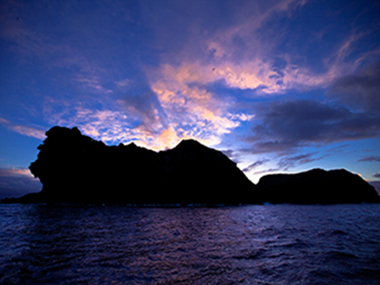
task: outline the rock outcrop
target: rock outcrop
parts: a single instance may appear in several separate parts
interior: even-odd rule
[[[262,177],[257,185],[260,198],[261,201],[277,204],[287,203],[294,204],[332,204],[355,203],[376,203],[380,202],[380,198],[375,189],[358,175],[353,174],[343,169],[327,171],[320,169],[314,169],[309,171],[295,174],[279,174],[269,175]]]
[[[55,126],[45,133],[47,137],[39,148],[38,159],[30,165],[31,172],[38,177],[43,185],[42,191],[33,195],[29,194],[21,198],[2,202],[25,202],[89,203],[132,204],[205,204],[209,205],[224,204],[256,203],[255,196],[255,185],[237,168],[236,164],[221,152],[207,147],[194,140],[183,140],[174,149],[158,152],[139,147],[132,143],[128,145],[108,146],[101,142],[84,135],[76,128],[71,129]]]

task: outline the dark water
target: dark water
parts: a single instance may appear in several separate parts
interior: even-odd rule
[[[293,206],[289,205],[212,208],[163,208],[89,207],[31,205],[0,205],[0,284],[380,284],[380,205]]]

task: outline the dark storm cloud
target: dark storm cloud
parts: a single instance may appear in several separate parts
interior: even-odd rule
[[[373,175],[373,177],[378,178],[380,178],[380,173],[377,173]]]
[[[373,65],[365,68],[355,74],[342,77],[336,80],[332,86],[330,92],[330,96],[334,96],[350,106],[355,107],[360,107],[367,111],[375,112],[379,112],[380,108],[380,62]]]
[[[264,108],[260,108],[256,113],[257,124],[252,127],[253,135],[246,139],[253,143],[253,152],[257,153],[274,152],[289,152],[299,147],[308,146],[314,144],[324,144],[338,141],[363,139],[377,136],[380,132],[380,115],[362,112],[355,113],[343,106],[332,106],[326,103],[309,100],[298,100],[294,101],[276,102]]]

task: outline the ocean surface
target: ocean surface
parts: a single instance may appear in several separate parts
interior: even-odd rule
[[[202,207],[174,208],[144,208],[113,206],[94,206],[4,205],[0,204],[0,284],[380,284],[380,205],[294,206],[290,205],[225,207],[210,208]]]

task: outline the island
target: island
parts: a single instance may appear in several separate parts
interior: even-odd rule
[[[234,162],[221,152],[207,147],[192,139],[182,141],[173,149],[157,152],[140,147],[133,142],[127,145],[107,146],[102,142],[81,134],[78,128],[70,128],[55,126],[46,132],[46,138],[38,148],[40,150],[37,160],[31,164],[29,168],[34,176],[39,178],[43,186],[40,192],[26,195],[18,199],[3,199],[3,203],[80,203],[113,204],[152,205],[236,205],[243,203],[258,203],[255,186],[240,170]]]
[[[320,169],[312,169],[312,170],[300,173],[290,174],[276,174],[263,176],[257,185],[259,189],[260,200],[273,204],[287,203],[292,204],[340,204],[363,203],[380,203],[380,197],[374,187],[372,186],[358,175],[351,173],[344,169],[337,169],[328,171]]]
[[[31,173],[41,181],[43,187],[40,192],[28,194],[19,198],[4,198],[1,203],[62,203],[148,205],[204,205],[208,206],[274,203],[316,204],[355,203],[380,203],[380,198],[375,189],[360,177],[345,170],[326,171],[319,169],[297,174],[285,174],[269,175],[262,177],[257,185],[250,181],[234,162],[220,151],[209,148],[192,139],[183,140],[173,149],[157,152],[138,146],[133,142],[127,145],[109,146],[88,136],[83,135],[77,127],[70,128],[55,126],[46,132],[46,138],[40,146],[37,160],[30,164]]]

